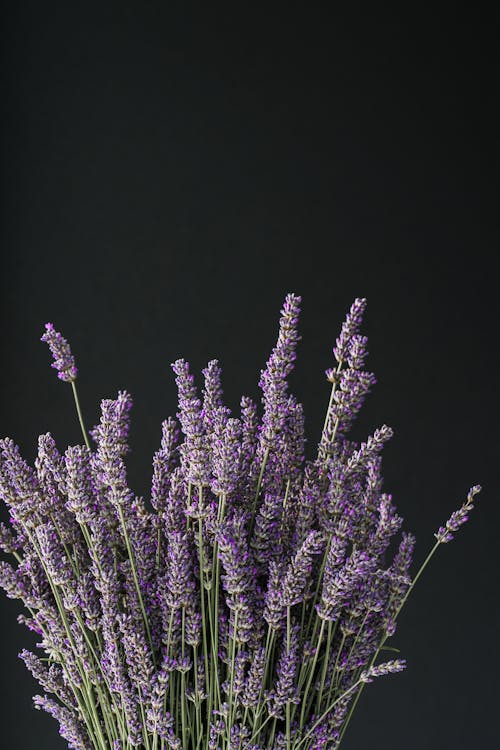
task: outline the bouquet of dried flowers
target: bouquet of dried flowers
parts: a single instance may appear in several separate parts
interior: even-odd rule
[[[45,692],[33,701],[58,720],[61,734],[74,750],[189,750],[316,750],[339,747],[364,685],[379,676],[401,671],[406,664],[400,659],[377,663],[409,594],[437,547],[450,541],[467,517],[480,486],[472,487],[463,506],[437,531],[435,545],[413,579],[410,572],[415,538],[406,532],[389,555],[391,542],[402,526],[390,494],[382,491],[381,450],[393,432],[384,425],[360,445],[348,438],[349,429],[375,379],[364,367],[368,339],[359,333],[366,300],[355,299],[334,346],[334,367],[326,372],[332,391],[315,458],[305,460],[303,407],[288,390],[287,378],[295,362],[300,298],[289,293],[282,308],[277,342],[260,377],[262,407],[243,396],[240,415],[234,417],[224,404],[219,363],[213,359],[203,371],[204,386],[200,396],[186,361],[179,359],[172,365],[179,393],[177,418],[163,421],[161,446],[154,456],[150,501],[136,496],[127,483],[126,461],[131,399],[126,391],[102,402],[100,423],[87,436],[76,392],[77,367],[67,341],[48,323],[42,339],[49,344],[60,380],[71,383],[85,444],[70,447],[61,455],[50,433],[41,436],[34,468],[29,467],[11,438],[0,441],[0,492],[10,514],[10,525],[0,525],[0,549],[14,560],[0,562],[0,583],[9,597],[20,598],[28,612],[18,619],[38,635],[44,659],[24,649],[20,655]]]

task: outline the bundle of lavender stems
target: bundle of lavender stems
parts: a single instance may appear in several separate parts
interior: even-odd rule
[[[200,395],[186,361],[179,359],[172,365],[178,389],[178,418],[163,421],[161,446],[154,456],[150,499],[138,498],[128,485],[125,461],[132,401],[127,391],[102,401],[100,423],[87,435],[76,392],[77,368],[67,340],[48,323],[42,339],[49,344],[59,378],[72,386],[85,445],[71,446],[61,455],[50,433],[40,436],[34,469],[27,464],[12,439],[0,440],[0,493],[7,506],[11,523],[0,525],[0,547],[13,561],[0,561],[0,583],[9,597],[21,599],[27,611],[17,619],[37,635],[44,658],[23,649],[20,656],[45,692],[34,697],[35,706],[58,719],[61,735],[74,750],[217,750],[316,750],[339,747],[365,683],[405,668],[403,659],[380,661],[387,639],[394,634],[398,616],[421,573],[438,547],[450,541],[468,516],[480,487],[472,487],[462,507],[437,532],[434,546],[413,579],[410,572],[415,538],[406,532],[396,540],[402,524],[390,495],[382,491],[381,450],[393,432],[385,425],[360,444],[347,438],[351,425],[376,379],[364,368],[368,341],[360,332],[366,299],[355,299],[336,341],[334,366],[325,372],[332,391],[316,455],[306,461],[303,407],[289,391],[287,380],[296,359],[300,297],[288,294],[282,307],[277,342],[260,376],[261,406],[243,396],[240,414],[234,417],[224,403],[218,361],[208,362]]]

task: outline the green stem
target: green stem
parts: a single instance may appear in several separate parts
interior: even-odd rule
[[[212,655],[210,677],[209,704],[209,717],[211,713],[213,707],[219,708],[221,703],[218,667],[217,663],[219,646],[219,619],[218,615],[219,601],[220,575],[220,568],[218,554],[218,543],[216,538],[214,542],[212,561],[212,581],[211,602],[210,612],[213,612],[213,629],[211,619]],[[217,527],[219,527],[224,517],[226,500],[225,494],[223,492],[219,498],[217,516]]]
[[[204,656],[206,681],[210,680],[209,679],[208,650],[207,625],[205,602],[204,574],[203,570],[204,566],[202,524],[201,516],[198,519],[198,546],[199,566],[201,616],[203,652]],[[210,702],[211,689],[207,689],[209,695],[209,703],[207,717],[207,735],[206,742],[207,748],[209,739],[208,724],[210,722],[211,710],[211,700]],[[200,484],[199,491],[199,500],[201,506],[202,492],[202,488]],[[212,658],[218,658],[214,654]],[[208,688],[212,687],[207,685]]]
[[[267,716],[267,717],[261,725],[257,727],[253,734],[242,750],[246,750],[255,738],[259,736],[262,731],[262,730],[271,718],[275,718],[270,715]]]
[[[290,702],[291,701],[287,700],[285,708],[286,737],[286,744],[287,750],[290,750],[291,745],[290,706]],[[290,651],[291,639],[291,619],[290,606],[287,606],[287,622],[286,643],[287,655]]]
[[[329,554],[332,540],[331,535],[328,540],[324,555],[323,555],[315,591],[312,602],[310,604],[310,613],[306,630],[306,634],[309,634],[313,622],[313,618],[315,617],[313,630],[311,638],[311,644],[316,636],[316,635],[319,618],[317,616],[316,604],[318,599],[320,589],[326,565],[326,561]]]
[[[345,633],[342,633],[342,637],[340,643],[336,656],[332,679],[332,684],[335,690],[340,682],[340,676],[338,667],[341,654],[345,644],[345,637],[346,639]]]
[[[187,729],[186,725],[185,704],[185,673],[183,669],[181,676],[181,721],[182,735],[183,747],[187,748],[187,740],[186,733]],[[181,658],[184,659],[184,649],[185,627],[185,607],[182,607],[182,623],[181,627],[182,631],[181,644]]]
[[[77,391],[76,384],[73,379],[71,382],[75,404],[80,425],[82,433],[85,443],[86,447],[90,450],[90,444],[87,433],[84,423],[81,409]]]
[[[200,698],[198,694],[198,661],[197,646],[193,646],[193,653],[194,675],[195,697],[196,725],[198,739],[202,736],[201,708],[201,702]]]
[[[262,711],[265,705],[261,704],[269,670],[272,665],[272,661],[269,657],[277,632],[268,625],[266,639],[264,661],[265,667],[262,682],[260,689],[256,708],[255,709],[255,718],[254,723],[257,728],[256,734],[259,735],[262,728],[267,721],[267,719],[259,728],[258,723]]]
[[[252,507],[250,527],[249,534],[249,538],[252,537],[257,511],[258,498],[259,496],[264,474],[265,468],[268,460],[270,449],[269,447],[266,447],[263,458],[260,470],[255,494]]]
[[[277,718],[276,716],[273,716],[273,722],[270,730],[267,744],[267,748],[271,749],[273,745],[276,730]]]
[[[289,477],[286,481],[285,492],[283,502],[283,512],[280,527],[280,531],[282,534],[285,527],[284,520],[286,516],[287,508],[286,508],[288,500],[291,483],[291,479]]]
[[[327,640],[321,676],[320,685],[316,706],[316,714],[320,710],[322,701],[323,693],[327,670],[328,663],[328,659],[331,647],[333,622],[329,620],[328,625]]]
[[[151,651],[152,660],[155,667],[157,666],[149,623],[139,583],[135,561],[135,558],[129,537],[122,505],[118,502],[119,515],[123,532],[128,555],[130,560],[133,578],[143,618],[145,628]]]
[[[231,655],[229,673],[229,698],[228,703],[229,707],[228,712],[228,726],[226,727],[227,731],[228,743],[230,742],[230,733],[232,725],[233,714],[232,697],[233,690],[234,670],[237,637],[238,617],[239,612],[237,609],[234,616],[233,635],[231,646]]]
[[[150,750],[150,747],[148,733],[146,727],[146,721],[143,701],[142,696],[140,689],[139,690],[139,705],[142,721],[142,731],[144,742],[144,746],[146,750]]]
[[[301,711],[300,716],[300,727],[302,728],[304,720],[307,698],[308,693],[312,682],[314,673],[318,659],[319,655],[320,647],[323,635],[325,624],[325,620],[322,620],[319,634],[316,646],[316,648],[312,664],[304,692]]]

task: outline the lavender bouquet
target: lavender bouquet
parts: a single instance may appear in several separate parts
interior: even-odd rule
[[[335,366],[325,372],[332,390],[316,457],[305,461],[303,408],[288,390],[287,378],[295,362],[300,298],[289,293],[281,312],[278,340],[261,375],[262,409],[248,397],[242,397],[238,418],[224,405],[218,361],[210,361],[204,371],[204,388],[200,397],[186,361],[179,359],[173,365],[179,396],[177,418],[163,421],[161,446],[154,456],[150,499],[146,502],[129,488],[125,468],[131,399],[126,391],[102,402],[100,423],[87,436],[76,392],[77,369],[68,342],[48,323],[42,339],[49,344],[60,380],[71,383],[85,444],[72,446],[60,455],[51,434],[41,435],[34,469],[27,465],[12,439],[0,440],[0,492],[10,514],[10,526],[0,525],[0,547],[14,562],[0,561],[0,583],[9,597],[21,599],[28,611],[17,618],[38,636],[45,658],[23,649],[20,655],[45,692],[33,701],[59,721],[60,732],[73,750],[189,750],[262,750],[316,750],[339,747],[364,685],[377,677],[403,670],[404,660],[377,661],[395,631],[398,615],[428,562],[440,545],[448,543],[467,518],[480,487],[472,487],[463,506],[436,532],[434,546],[413,579],[410,572],[415,538],[405,532],[389,556],[390,545],[402,524],[389,494],[382,491],[381,450],[393,432],[384,425],[360,445],[348,438],[349,430],[375,379],[364,367],[368,339],[359,333],[366,300],[355,299],[334,347]]]

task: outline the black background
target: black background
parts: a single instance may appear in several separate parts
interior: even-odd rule
[[[370,337],[370,364],[379,381],[353,433],[358,440],[386,421],[396,432],[385,452],[385,481],[417,542],[417,561],[425,556],[436,530],[477,481],[484,485],[476,511],[457,541],[443,548],[409,603],[393,642],[408,659],[409,670],[366,689],[345,741],[345,749],[492,748],[498,703],[498,525],[498,287],[493,264],[493,37],[491,19],[472,11],[434,11],[327,10],[309,5],[268,8],[164,3],[11,3],[3,18],[2,259],[2,378],[0,432],[13,437],[32,461],[39,432],[52,431],[61,448],[80,439],[69,387],[57,380],[45,345],[37,342],[48,319],[70,339],[80,367],[79,388],[87,423],[96,423],[99,400],[127,387],[135,399],[129,476],[136,492],[148,492],[151,456],[160,440],[160,420],[176,411],[171,361],[184,355],[198,372],[210,357],[221,357],[228,404],[236,409],[241,393],[257,396],[257,380],[274,340],[279,309],[287,290],[303,295],[302,338],[293,387],[305,405],[310,451],[318,438],[329,391],[322,371],[332,363],[331,348],[346,310],[356,295],[369,298],[365,330]],[[19,603],[0,598],[1,643],[0,702],[2,748],[62,748],[54,720],[32,710],[29,695],[39,690],[15,654],[32,639],[15,621]]]

